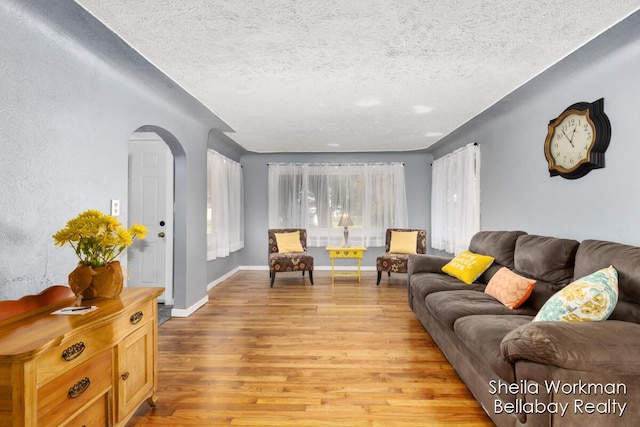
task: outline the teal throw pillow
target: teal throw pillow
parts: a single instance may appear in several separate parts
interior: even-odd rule
[[[612,265],[573,282],[556,293],[545,303],[536,316],[533,321],[564,321],[573,322],[606,320],[615,308],[618,298],[618,275],[616,270]]]

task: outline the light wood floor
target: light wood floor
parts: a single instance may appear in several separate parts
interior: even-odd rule
[[[332,287],[329,271],[315,271],[313,287],[297,273],[279,274],[272,289],[266,271],[241,271],[209,291],[209,303],[188,318],[173,318],[159,327],[159,399],[155,410],[143,404],[129,426],[385,426],[493,426],[491,422],[408,307],[404,275],[383,276],[380,286],[375,286],[375,272],[363,272],[363,280],[359,287],[356,278],[338,278]]]

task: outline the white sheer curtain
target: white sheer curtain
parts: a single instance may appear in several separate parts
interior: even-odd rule
[[[432,248],[442,250],[456,254],[467,249],[471,238],[480,229],[480,147],[476,144],[470,144],[434,161],[432,167],[431,229]]]
[[[404,165],[400,163],[346,164],[324,164],[291,163],[287,164],[269,164],[268,184],[269,198],[269,228],[307,228],[308,246],[340,245],[343,241],[343,228],[337,225],[342,213],[349,213],[354,223],[349,229],[349,241],[350,245],[383,246],[386,229],[392,227],[407,227],[407,216]]]
[[[208,172],[207,189],[208,193],[207,208],[207,259],[212,260],[218,257],[227,257],[230,253],[244,248],[243,180],[241,164],[227,158],[212,150],[207,151],[207,168]]]

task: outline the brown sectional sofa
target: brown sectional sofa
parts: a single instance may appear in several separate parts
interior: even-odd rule
[[[475,397],[497,426],[600,426],[633,425],[640,417],[640,248],[612,242],[593,240],[582,241],[532,235],[520,231],[488,231],[477,233],[468,246],[471,252],[493,256],[496,260],[475,283],[468,285],[440,271],[449,258],[427,255],[410,255],[408,273],[408,297],[410,307]],[[619,295],[616,307],[609,319],[601,322],[531,322],[548,297],[575,280],[612,264],[618,272]],[[537,281],[532,294],[522,306],[512,310],[483,292],[490,279],[502,265],[521,275]]]

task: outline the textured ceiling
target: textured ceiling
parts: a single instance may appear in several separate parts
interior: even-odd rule
[[[597,0],[483,1],[473,0],[127,0],[76,0],[141,54],[235,129],[229,136],[247,150],[258,152],[389,151],[422,149],[428,147],[605,30],[640,8],[640,0],[619,0],[608,2]]]

